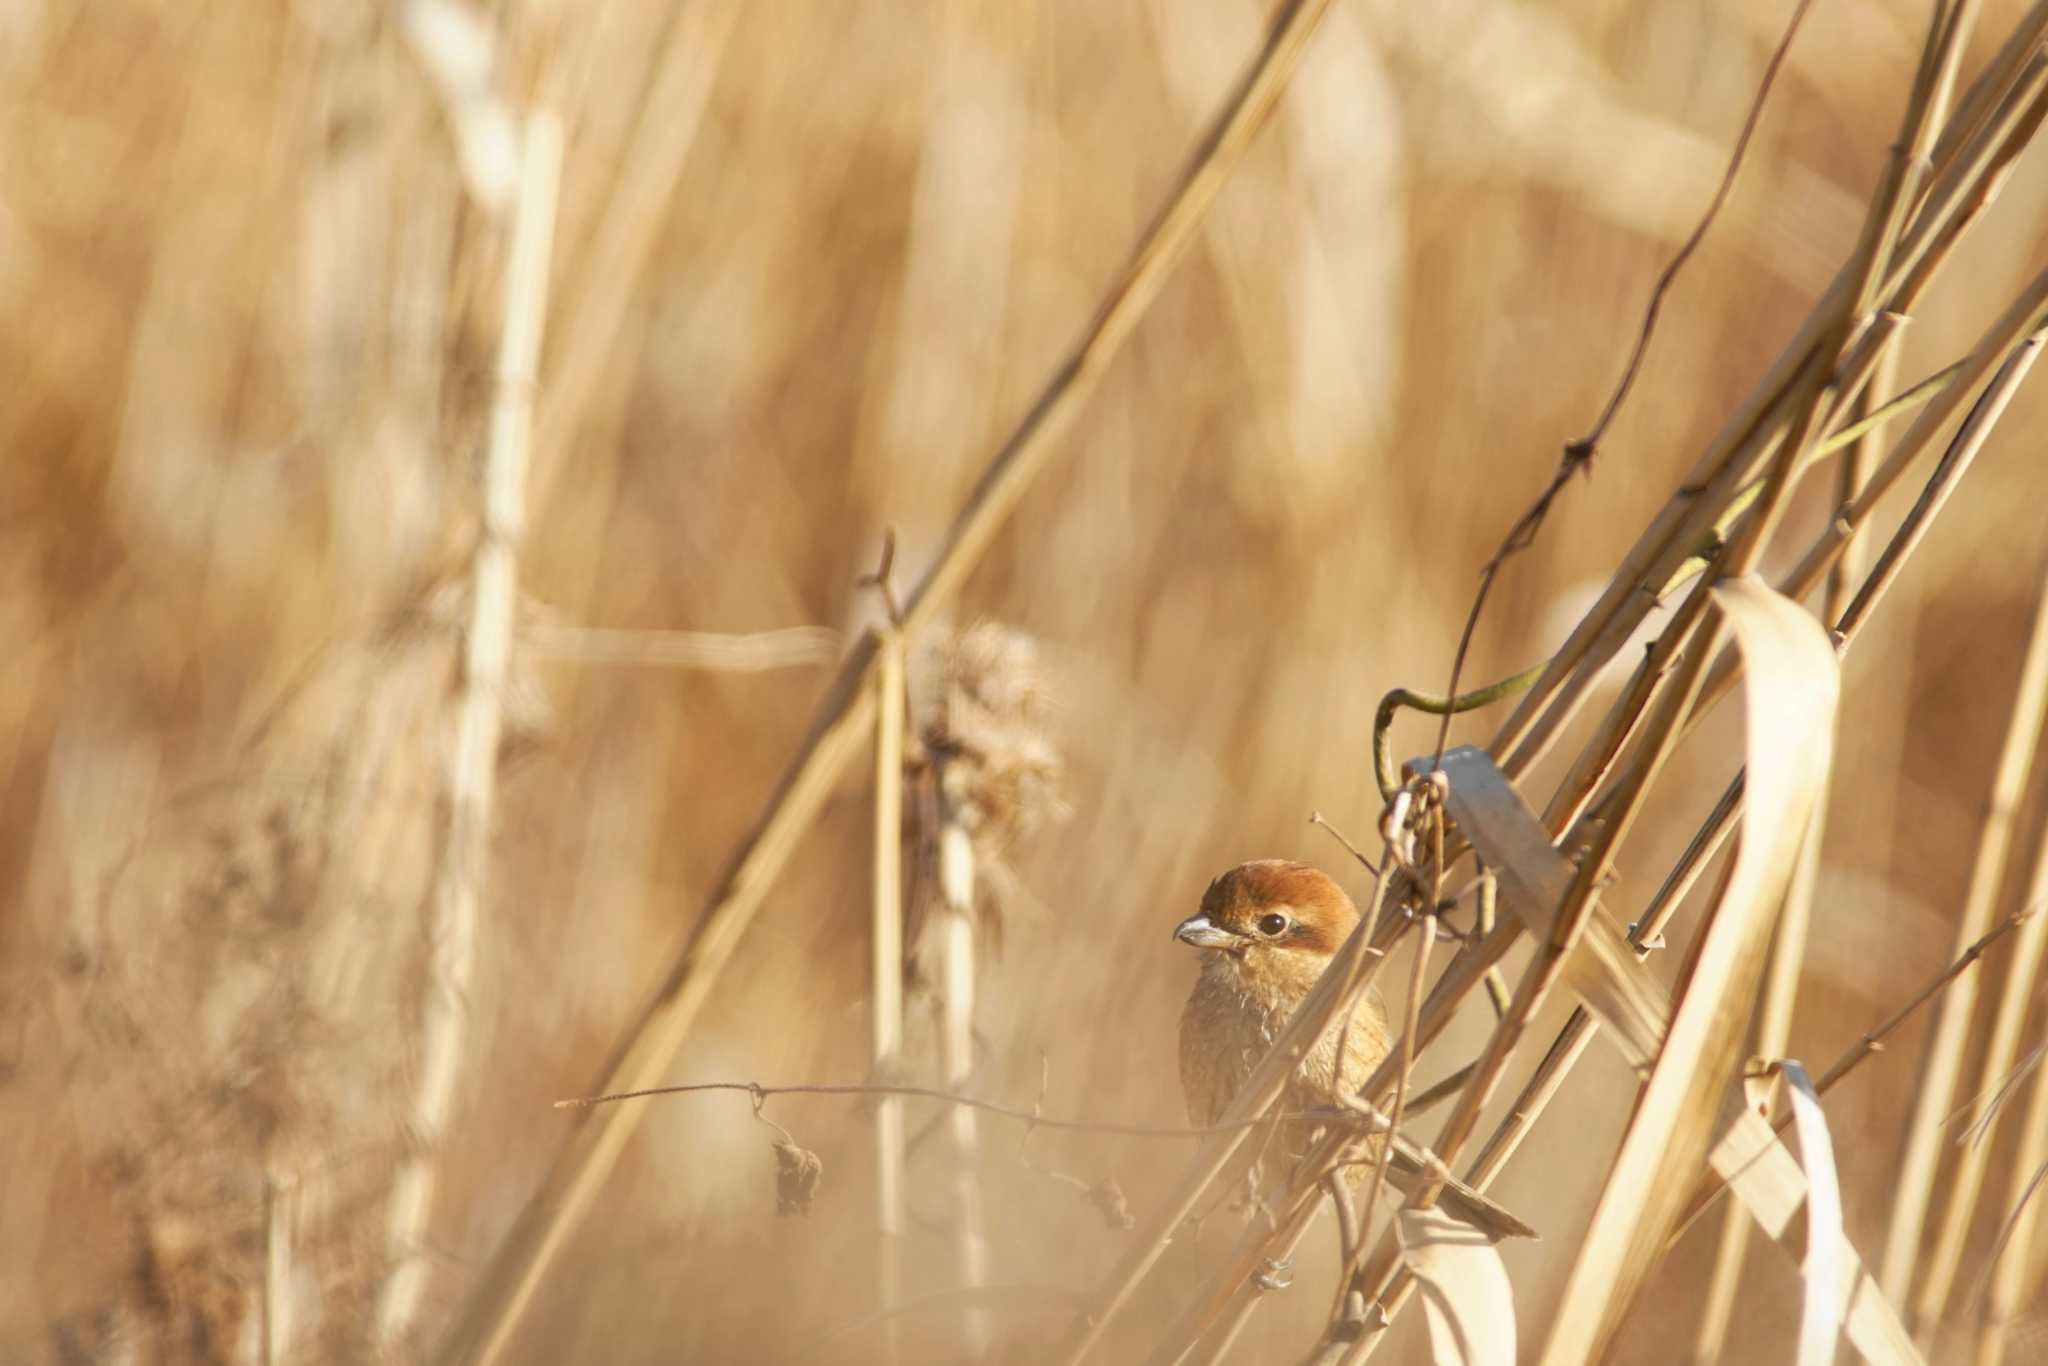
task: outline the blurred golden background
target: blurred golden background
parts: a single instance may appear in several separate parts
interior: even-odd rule
[[[590,1090],[796,746],[840,650],[881,608],[856,582],[897,527],[899,583],[919,574],[978,473],[1088,319],[1264,25],[1252,2],[893,6],[310,0],[267,6],[15,0],[0,9],[0,730],[0,1361],[424,1360],[570,1127],[550,1102]],[[1028,635],[1063,814],[988,852],[974,1092],[1062,1117],[1179,1124],[1175,1029],[1194,957],[1167,937],[1216,872],[1251,856],[1307,858],[1362,889],[1311,810],[1362,838],[1380,809],[1365,750],[1375,701],[1393,684],[1440,689],[1480,567],[1617,379],[1656,274],[1709,201],[1788,6],[1342,2],[1208,224],[941,628],[911,645],[920,717],[951,633],[987,619]],[[1795,1054],[1822,1066],[1945,960],[2048,535],[2029,389],[1846,664],[1841,747]],[[1551,652],[1723,416],[1763,371],[1851,245],[1911,76],[1925,15],[1892,1],[1817,7],[1792,52],[1729,206],[1672,294],[1630,406],[1494,594],[1466,678],[1487,681]],[[773,1133],[738,1094],[656,1100],[519,1334],[512,1361],[879,1360],[869,1113],[841,1098],[775,1098],[765,1113],[824,1161],[810,1217],[775,1217]],[[508,240],[506,142],[533,106],[567,129],[496,806],[446,1132],[427,1144],[414,1123],[465,609]],[[961,1300],[942,1112],[913,1102],[906,1266],[908,1359],[965,1360],[975,1331],[1029,1361],[1121,1254],[1125,1235],[1054,1171],[1156,1200],[1192,1145],[979,1125],[993,1298]],[[858,1082],[867,1078],[869,788],[858,761],[746,935],[673,1068],[674,1080]],[[1496,1194],[1547,1237],[1505,1247],[1526,1341],[1541,1334],[1634,1090],[1620,1059],[1597,1047]],[[2048,173],[2026,160],[1907,338],[1904,380],[1953,360],[2035,267],[2048,221]],[[1830,1100],[1852,1239],[1876,1253],[1919,1025]],[[1606,900],[1628,920],[1739,761],[1736,708],[1690,742]],[[1238,1360],[1290,1360],[1322,1326],[1332,1271],[1326,1233],[1241,1344]],[[1655,1280],[1621,1355],[1665,1361],[1659,1335],[1697,1307],[1712,1242],[1696,1233]],[[1778,1359],[1797,1319],[1796,1278],[1759,1251],[1730,1359]],[[403,1249],[389,1235],[395,1173],[410,1160],[432,1169],[431,1217]],[[405,1258],[424,1265],[423,1299],[404,1334],[381,1342],[375,1303]],[[1140,1351],[1200,1259],[1176,1246],[1119,1351]],[[912,984],[906,1074],[936,1082],[931,996]],[[656,631],[744,635],[812,629],[675,663]],[[1479,1008],[1424,1070],[1441,1076],[1484,1040]],[[1816,529],[1828,510],[1818,488],[1793,513]],[[1415,1318],[1387,1359],[1423,1353]],[[1398,754],[1434,736],[1405,721]]]

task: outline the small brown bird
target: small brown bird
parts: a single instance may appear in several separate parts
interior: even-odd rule
[[[1203,967],[1183,1012],[1180,1027],[1180,1069],[1189,1115],[1195,1125],[1215,1124],[1359,922],[1354,903],[1332,879],[1311,865],[1280,860],[1259,860],[1240,865],[1211,882],[1197,914],[1179,923],[1174,937],[1204,951]],[[1385,1003],[1376,987],[1367,990],[1347,1029],[1341,1012],[1302,1061],[1281,1102],[1289,1110],[1337,1105],[1338,1087],[1351,1094],[1364,1084],[1390,1050],[1390,1031]],[[1496,1237],[1534,1232],[1481,1195],[1455,1184],[1443,1191],[1442,1207]],[[1307,1152],[1318,1123],[1302,1119],[1281,1127],[1272,1151],[1292,1160]],[[1419,1168],[1396,1152],[1389,1179],[1406,1189]],[[1371,1176],[1364,1164],[1350,1168],[1349,1182],[1356,1187]],[[1271,1162],[1283,1177],[1289,1161]]]

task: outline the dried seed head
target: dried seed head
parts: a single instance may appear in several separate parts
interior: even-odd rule
[[[998,848],[1065,813],[1058,796],[1061,763],[1047,733],[1049,710],[1035,644],[1029,636],[998,623],[982,621],[938,647],[933,662],[937,686],[924,730],[924,740],[939,769],[941,794],[948,809],[984,847]]]

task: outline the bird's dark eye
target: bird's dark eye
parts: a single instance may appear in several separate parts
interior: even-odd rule
[[[1284,932],[1288,927],[1289,921],[1284,915],[1277,913],[1270,913],[1258,919],[1257,928],[1260,933],[1268,937],[1276,937]]]

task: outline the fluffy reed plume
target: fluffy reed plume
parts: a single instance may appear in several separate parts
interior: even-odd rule
[[[989,852],[997,852],[1067,814],[1059,796],[1061,762],[1051,734],[1052,711],[1036,643],[1028,634],[996,622],[982,621],[933,648],[929,667],[934,677],[922,738],[938,776],[939,795],[949,810]]]

